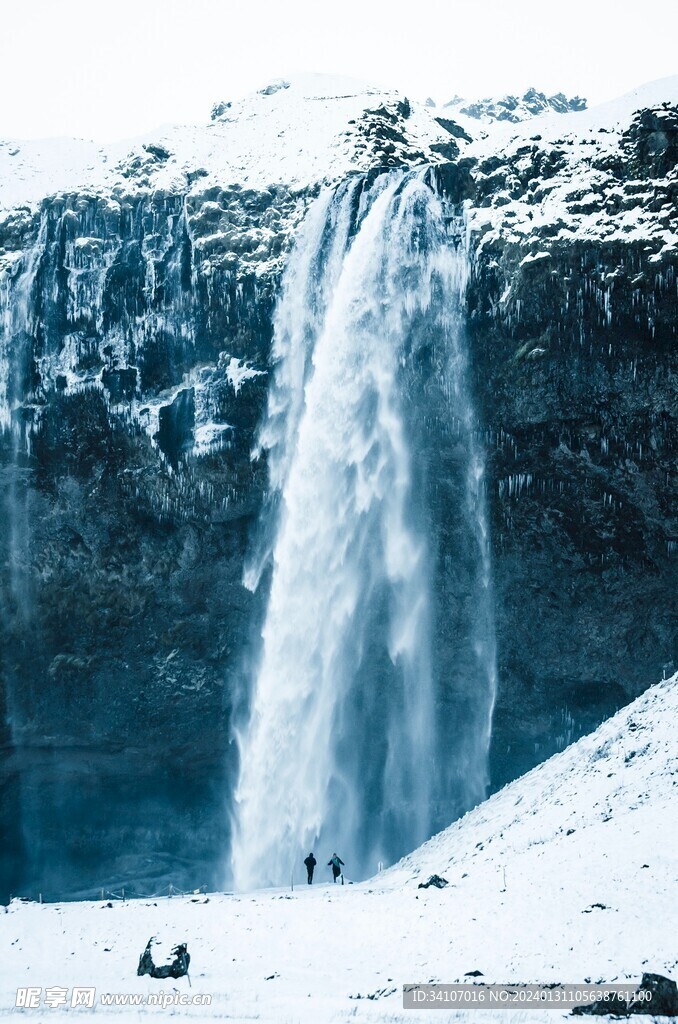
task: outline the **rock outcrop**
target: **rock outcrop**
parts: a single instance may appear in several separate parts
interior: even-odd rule
[[[549,96],[531,87],[522,96],[508,95],[497,99],[490,98],[474,101],[469,101],[457,96],[445,104],[446,108],[482,122],[500,121],[517,123],[545,113],[567,113],[580,111],[586,109],[586,100],[578,96],[568,98],[563,92]]]

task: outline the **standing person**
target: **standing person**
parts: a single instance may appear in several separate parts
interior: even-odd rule
[[[314,869],[317,863],[312,852],[310,852],[308,856],[304,859],[304,863],[307,869],[307,873],[308,877],[307,880],[309,885],[312,884],[313,879]]]
[[[345,864],[338,856],[335,851],[327,865],[332,867],[333,878],[333,882],[336,883],[338,877],[342,874],[341,868]]]

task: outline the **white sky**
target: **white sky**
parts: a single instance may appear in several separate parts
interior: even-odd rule
[[[398,89],[411,97],[444,101],[456,93],[472,97],[521,92],[531,85],[547,92],[587,95],[590,103],[611,99],[641,83],[677,73],[678,1],[654,0],[639,6],[635,0],[511,0],[292,0],[3,0],[0,9],[0,137],[40,137],[68,134],[106,141],[135,135],[165,122],[206,121],[213,101],[239,96],[275,78],[306,70],[344,74]]]

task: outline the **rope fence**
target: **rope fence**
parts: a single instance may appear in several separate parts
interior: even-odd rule
[[[157,892],[149,893],[140,892],[132,886],[125,886],[115,890],[103,888],[97,891],[93,889],[91,895],[80,896],[75,899],[50,897],[41,892],[36,896],[20,896],[10,895],[10,901],[17,898],[23,902],[42,903],[56,903],[90,901],[112,899],[124,902],[128,900],[141,899],[170,898],[184,896],[205,896],[208,891],[207,885],[203,885],[191,890],[183,890],[170,883],[160,888]]]
[[[128,885],[112,890],[104,887],[87,891],[72,897],[53,897],[39,892],[37,896],[10,895],[10,901],[17,898],[23,902],[40,903],[57,903],[106,900],[116,900],[122,902],[129,900],[142,899],[170,898],[188,896],[196,897],[206,895],[209,891],[207,885],[202,885],[193,889],[185,890],[176,887],[172,882],[151,893],[141,892],[132,885]],[[294,871],[292,870],[290,880],[291,891],[294,891]],[[381,873],[384,869],[384,863],[380,861],[377,866],[377,873]],[[340,884],[344,884],[344,877],[342,873]]]

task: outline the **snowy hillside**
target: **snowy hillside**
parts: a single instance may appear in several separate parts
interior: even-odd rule
[[[438,872],[456,884],[461,869],[471,880],[465,885],[477,888],[491,883],[489,873],[506,868],[507,891],[523,886],[527,889],[542,872],[540,861],[546,857],[550,870],[561,868],[563,881],[574,881],[573,864],[579,861],[587,865],[580,882],[583,890],[603,901],[612,898],[623,873],[629,883],[638,852],[651,853],[646,841],[653,829],[660,825],[664,839],[658,840],[650,875],[637,877],[648,887],[655,888],[658,879],[669,880],[678,861],[670,840],[678,840],[678,824],[674,816],[678,799],[678,740],[674,731],[678,711],[678,676],[651,688],[597,729],[500,791],[382,875],[385,884],[406,885]],[[594,892],[606,872],[605,859],[610,876],[602,891]]]
[[[481,247],[501,239],[524,246],[533,242],[533,253],[549,252],[559,243],[582,239],[628,244],[640,240],[650,240],[657,261],[675,258],[678,245],[678,216],[672,194],[675,183],[675,169],[661,161],[649,170],[645,157],[653,154],[655,145],[671,153],[676,129],[678,76],[646,84],[612,102],[572,113],[545,113],[518,124],[497,122],[479,127],[478,120],[455,112],[455,118],[474,139],[464,154],[479,161],[474,176],[482,198],[473,202],[469,220],[470,232],[481,236]]]
[[[259,189],[278,183],[301,186],[339,179],[352,169],[366,169],[378,148],[369,127],[371,111],[395,123],[403,96],[340,77],[308,74],[271,85],[239,101],[215,104],[211,121],[201,125],[166,126],[140,138],[104,146],[82,140],[61,139],[0,141],[0,210],[38,201],[44,196],[77,189],[99,189],[147,187],[180,191],[195,184],[202,191],[215,183],[222,186],[237,183]],[[448,143],[450,138],[424,106],[412,104],[405,108],[406,130],[381,153],[386,166],[395,153],[418,153],[420,161],[441,159],[428,146]]]
[[[0,918],[3,945],[0,1014],[13,1012],[16,986],[62,986],[70,994],[73,986],[97,985],[97,994],[171,992],[212,994],[212,1007],[183,1006],[181,1015],[276,1022],[407,1021],[413,1016],[401,1009],[403,982],[462,982],[470,972],[481,972],[483,982],[637,982],[644,970],[676,978],[678,794],[678,743],[674,729],[678,707],[678,676],[655,686],[585,738],[504,789],[387,872],[359,886],[329,887],[319,866],[320,885],[248,894],[40,906],[14,902]],[[170,983],[135,977],[137,959],[150,935],[158,935],[157,962],[175,943],[186,940],[192,955],[192,989],[184,979]],[[501,1021],[526,1020],[539,1024],[566,1016],[560,1011],[501,1013]],[[110,1012],[117,1020],[137,1020],[139,1011],[98,1005],[97,1015]],[[420,890],[416,885],[435,872],[449,881],[447,888]],[[494,1014],[477,1010],[467,1018],[480,1024]]]

